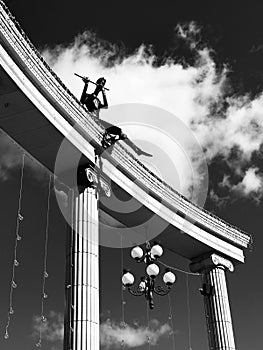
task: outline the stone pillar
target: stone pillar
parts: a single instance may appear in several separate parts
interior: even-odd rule
[[[209,346],[209,350],[236,350],[235,345],[233,328],[229,301],[227,287],[225,272],[227,270],[233,272],[234,270],[233,264],[228,260],[216,254],[211,254],[210,256],[194,262],[190,264],[191,271],[201,273],[203,287],[199,290],[204,297],[204,303],[208,334]]]
[[[68,244],[66,284],[66,305],[64,346],[64,350],[99,350],[99,248],[98,205],[97,178],[95,173],[88,169],[86,171],[88,183],[82,187],[83,192],[76,195],[72,195],[72,228],[69,235]]]

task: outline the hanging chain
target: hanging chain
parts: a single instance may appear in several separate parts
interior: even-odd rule
[[[192,350],[191,341],[191,316],[190,301],[189,284],[189,277],[190,276],[186,275],[186,279],[187,295],[187,311],[188,327],[188,338],[189,350]]]
[[[147,318],[148,330],[150,334],[150,321],[149,314],[148,303],[146,299],[146,312]],[[148,333],[147,340],[148,346],[148,350],[152,349],[151,348],[151,339]]]
[[[45,239],[44,253],[43,266],[42,284],[41,305],[41,313],[39,323],[39,339],[36,345],[37,347],[41,348],[42,346],[42,324],[47,321],[47,319],[44,314],[44,303],[48,296],[45,289],[46,285],[46,279],[48,278],[47,265],[48,246],[49,230],[49,223],[50,205],[51,185],[52,176],[51,174],[49,178],[48,191],[47,205],[46,218]]]
[[[21,212],[22,193],[23,189],[24,168],[25,166],[25,153],[23,153],[22,158],[21,172],[20,179],[20,185],[18,202],[18,206],[16,222],[15,240],[14,247],[14,256],[12,270],[12,276],[10,285],[9,300],[9,307],[7,319],[7,325],[6,323],[4,338],[7,339],[9,338],[9,328],[11,320],[11,315],[15,314],[14,313],[13,304],[13,292],[16,287],[17,289],[17,285],[15,281],[16,269],[19,266],[19,262],[17,258],[17,251],[18,243],[21,239],[20,232],[20,223],[23,219]]]
[[[146,299],[146,312],[147,318],[148,330],[150,334],[150,320],[149,315],[148,302]],[[146,249],[150,249],[151,247],[150,248],[150,243],[148,239],[147,227],[145,227],[145,243]],[[149,334],[148,333],[147,340],[148,346],[148,350],[152,349],[151,348],[151,339]]]
[[[169,321],[171,329],[171,333],[170,333],[172,337],[173,350],[177,349],[176,348],[175,337],[174,330],[173,315],[172,311],[171,298],[169,292],[168,294],[169,310]]]
[[[180,269],[176,267],[170,266],[167,264],[163,262],[159,259],[158,258],[158,262],[164,266],[170,269],[178,272],[183,273],[187,275],[199,276],[202,274],[198,273],[190,272]]]
[[[121,325],[124,329],[126,327],[125,316],[125,309],[126,301],[124,297],[124,291],[125,287],[121,284],[121,298],[122,302],[121,307]],[[120,236],[121,242],[121,273],[123,273],[124,266],[124,262],[123,245],[123,237],[121,232]],[[121,341],[121,348],[124,349],[125,347],[125,341],[123,338]]]

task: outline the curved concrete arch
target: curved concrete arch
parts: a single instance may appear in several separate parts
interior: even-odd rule
[[[67,138],[72,154],[81,159],[83,164],[88,163],[95,164],[94,150],[102,151],[101,142],[104,133],[104,129],[97,120],[82,107],[76,98],[66,87],[51,69],[36,50],[19,25],[11,15],[1,0],[0,5],[0,62],[2,67],[0,77],[4,83],[0,92],[2,115],[0,119],[0,125],[12,138],[50,170],[54,172],[54,166],[58,149],[63,139]],[[249,235],[192,203],[152,173],[137,159],[129,151],[124,145],[116,144],[111,153],[104,152],[102,159],[102,167],[104,175],[120,188],[120,191],[126,192],[150,211],[166,222],[169,230],[174,233],[174,239],[184,234],[187,242],[194,242],[206,252],[213,249],[239,262],[244,262],[244,249],[248,247],[251,239]],[[15,106],[17,113],[27,117],[23,119],[23,131],[17,131],[17,120],[13,118]],[[69,157],[65,157],[64,167],[61,172],[69,170],[72,164]],[[53,146],[44,141],[48,133],[52,134]],[[189,252],[189,259],[194,258]],[[121,222],[125,225],[125,219]]]

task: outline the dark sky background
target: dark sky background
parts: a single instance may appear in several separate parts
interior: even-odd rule
[[[142,43],[150,45],[161,61],[165,57],[170,56],[190,62],[192,58],[186,47],[175,36],[174,30],[177,24],[195,20],[202,28],[202,42],[215,49],[213,55],[218,67],[228,63],[230,70],[229,77],[232,83],[232,94],[242,94],[247,92],[252,96],[259,94],[263,88],[262,64],[263,32],[262,12],[263,6],[260,2],[167,1],[155,2],[149,1],[115,2],[74,0],[71,4],[60,1],[5,1],[35,46],[40,49],[71,42],[76,35],[88,29],[95,32],[101,39],[115,43],[128,53],[134,51]],[[0,350],[23,350],[34,349],[36,341],[31,337],[33,316],[39,314],[41,305],[41,294],[42,272],[48,181],[48,176],[37,176],[43,170],[35,171],[27,158],[22,201],[22,210],[24,219],[21,223],[21,232],[23,237],[18,246],[18,257],[20,265],[16,270],[18,287],[14,292],[14,305],[15,313],[12,317],[9,340],[0,339]],[[236,267],[236,272],[228,276],[231,305],[238,350],[262,349],[261,322],[263,288],[261,278],[261,249],[263,245],[261,222],[263,205],[248,198],[234,200],[231,205],[219,208],[209,199],[205,207],[221,217],[252,234],[254,238],[254,251],[247,254],[247,264]],[[11,276],[12,261],[19,188],[19,168],[15,167],[8,174],[8,179],[0,182],[0,219],[1,223],[0,264],[1,287],[0,292],[0,332],[4,333],[8,304],[9,283]],[[53,193],[51,197],[51,208],[50,212],[47,293],[49,297],[44,304],[47,316],[51,310],[63,314],[64,302],[64,256],[66,223],[60,213]],[[109,318],[119,323],[121,317],[121,288],[120,284],[121,264],[121,254],[119,249],[101,248],[101,306],[102,320]],[[178,273],[178,281],[171,294],[174,321],[176,349],[189,349],[189,333],[187,317],[186,286],[186,276]],[[193,350],[202,350],[208,347],[202,300],[198,292],[199,284],[198,276],[189,277],[190,289],[191,323],[191,344]],[[143,325],[147,325],[145,302],[142,298],[135,298],[125,294],[127,301],[125,308],[126,321],[131,323],[136,320]],[[162,323],[168,322],[168,298],[156,298],[156,308],[151,313],[151,318],[156,318]],[[167,251],[162,259],[170,265],[188,269],[188,262]],[[220,161],[216,160],[209,166],[210,187],[216,186],[217,175],[221,167]],[[162,339],[155,349],[172,350],[172,336]],[[137,268],[129,257],[129,251],[125,249],[124,256],[125,264],[136,271]],[[51,343],[45,342],[42,348],[47,350],[52,349]],[[149,347],[144,345],[140,350],[145,350]]]

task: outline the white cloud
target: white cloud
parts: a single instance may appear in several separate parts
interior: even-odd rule
[[[168,336],[171,331],[171,327],[167,323],[162,325],[160,323],[158,320],[155,319],[150,322],[150,327],[140,326],[136,323],[132,325],[124,325],[118,324],[109,320],[101,324],[100,329],[101,333],[100,334],[101,345],[105,346],[107,348],[120,348],[124,344],[125,348],[129,347],[130,348],[141,346],[149,342],[152,346],[156,345],[161,337]]]
[[[46,49],[43,54],[52,67],[76,96],[80,96],[83,85],[80,79],[74,76],[74,72],[95,79],[99,76],[105,76],[110,89],[109,98],[111,105],[126,103],[143,103],[157,106],[169,111],[179,117],[187,124],[192,120],[206,115],[209,111],[209,106],[212,102],[216,102],[222,93],[222,87],[226,77],[226,70],[218,74],[214,62],[210,56],[210,49],[199,50],[196,65],[184,67],[182,64],[174,62],[169,59],[161,66],[154,65],[155,57],[148,54],[146,48],[142,45],[134,54],[117,61],[109,66],[105,65],[106,57],[109,57],[108,48],[103,48],[103,44],[97,43],[101,50],[94,50],[94,36],[88,32],[76,37],[74,42],[67,47],[51,50]]]
[[[231,201],[231,197],[229,193],[229,195],[227,196],[220,196],[216,193],[214,189],[211,189],[209,193],[209,196],[211,200],[215,203],[218,208],[221,207],[223,207]],[[217,213],[213,210],[209,209],[210,212],[215,214]],[[229,192],[230,193],[230,190]]]
[[[138,322],[134,322],[132,325],[117,323],[108,319],[108,320],[100,324],[100,341],[101,345],[108,349],[109,348],[120,348],[124,343],[126,348],[129,347],[131,348],[144,345],[149,342],[152,346],[157,345],[161,337],[165,337],[171,335],[173,331],[168,323],[162,324],[156,319],[152,319],[149,324],[149,327],[139,325]],[[40,328],[41,325],[41,337],[42,341],[48,342],[51,349],[58,350],[62,348],[62,344],[64,337],[64,319],[62,314],[52,311],[48,314],[44,323],[39,316],[34,316],[33,321],[33,331],[32,335],[38,343],[39,340]]]
[[[68,196],[66,192],[62,190],[58,189],[55,186],[54,188],[57,199],[62,206],[63,208],[67,208],[68,206]]]
[[[64,318],[62,314],[61,313],[57,313],[53,311],[50,311],[48,317],[47,315],[46,319],[44,323],[39,316],[34,316],[33,321],[33,337],[37,339],[39,338],[40,330],[40,326],[41,328],[41,335],[42,339],[48,342],[52,343],[57,342],[61,343],[63,341],[64,333]]]
[[[189,45],[191,49],[196,49],[200,41],[201,28],[199,27],[198,27],[197,23],[192,21],[193,22],[177,25],[175,29],[176,32],[178,37],[180,37],[186,41]]]
[[[22,161],[22,154],[13,141],[0,129],[0,151],[1,149],[0,156],[0,181],[6,181],[8,178],[10,170],[20,165]]]
[[[234,146],[240,148],[240,161],[244,160],[249,161],[253,152],[259,150],[262,141],[263,123],[262,113],[263,115],[263,96],[261,95],[251,101],[247,96],[237,98],[233,97],[228,99],[229,106],[224,114],[217,118],[213,116],[206,116],[195,121],[195,130],[201,143],[207,150],[206,154],[209,160],[218,154],[222,154],[227,158]]]
[[[245,174],[241,182],[236,185],[233,189],[245,194],[246,195],[253,193],[259,194],[259,193],[263,194],[263,178],[258,173],[258,169],[256,168],[249,168],[245,173]]]
[[[22,166],[23,153],[23,149],[8,136],[4,131],[0,129],[0,181],[7,181],[12,171],[17,168]],[[32,171],[32,174],[35,179],[44,184],[43,180],[47,180],[50,175],[45,168],[27,153],[25,151],[25,167],[29,167]]]
[[[238,169],[237,173],[238,177],[234,178],[229,175],[224,175],[222,181],[218,183],[219,193],[221,192],[225,195],[219,195],[211,188],[209,195],[211,200],[219,207],[226,206],[229,202],[233,202],[241,197],[247,197],[253,200],[256,204],[260,204],[263,196],[263,178],[262,174],[257,167],[251,167],[244,171],[242,169]],[[225,194],[227,189],[227,195]],[[239,181],[236,180],[239,179]]]

